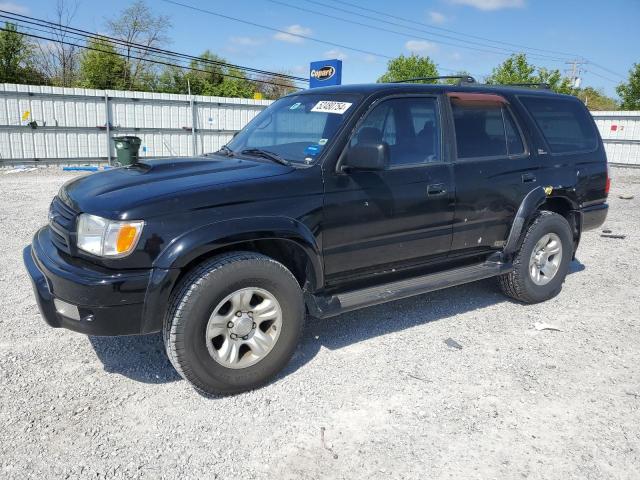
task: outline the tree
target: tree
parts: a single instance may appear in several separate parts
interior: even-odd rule
[[[273,75],[265,74],[257,76],[256,80],[270,83],[256,83],[255,87],[258,92],[260,92],[265,99],[272,99],[274,100],[286,95],[295,91],[296,87],[294,83],[291,79]]]
[[[155,15],[153,11],[144,0],[137,0],[123,11],[117,18],[109,20],[107,25],[109,33],[124,43],[124,54],[126,58],[126,68],[123,73],[124,87],[128,89],[146,89],[150,71],[154,70],[153,64],[145,61],[152,55],[148,49],[161,47],[169,42],[168,31],[171,26],[169,17],[162,15]],[[136,45],[143,45],[137,48]]]
[[[591,87],[586,87],[577,91],[576,96],[583,101],[588,108],[595,111],[600,110],[615,110],[619,108],[619,106],[615,99],[606,96],[602,90]]]
[[[72,87],[76,84],[80,53],[80,48],[76,44],[76,40],[70,36],[66,29],[72,22],[77,12],[79,4],[77,0],[68,3],[63,0],[58,0],[56,6],[56,15],[53,22],[56,26],[52,27],[51,33],[55,40],[50,42],[39,42],[38,64],[40,69],[53,85],[65,87]]]
[[[546,83],[550,85],[551,89],[557,92],[569,94],[573,93],[570,79],[563,77],[559,70],[550,70],[545,68],[541,68],[529,63],[525,54],[514,54],[497,67],[493,69],[492,74],[486,78],[486,84],[500,84],[531,83],[535,84],[542,83]]]
[[[619,84],[616,90],[621,99],[620,107],[624,110],[640,110],[640,63],[635,63],[630,70],[628,82]]]
[[[169,93],[179,93],[184,94],[188,92],[190,86],[191,94],[198,95],[233,97],[252,98],[256,90],[256,84],[248,80],[243,71],[227,66],[224,59],[208,50],[200,55],[198,59],[192,60],[188,69],[172,66],[165,68],[159,76],[158,91]]]
[[[94,38],[89,41],[87,46],[89,49],[85,50],[82,55],[80,60],[79,85],[85,88],[106,89],[124,89],[124,72],[127,66],[124,58],[118,54],[113,44],[106,40],[99,38]]]
[[[389,61],[387,65],[387,72],[377,79],[377,83],[385,83],[421,77],[433,77],[438,75],[437,65],[427,56],[421,56],[414,53],[409,56],[401,55]]]
[[[0,31],[0,83],[10,83],[33,84],[42,83],[44,80],[42,76],[35,68],[33,64],[33,46],[24,35],[18,32],[16,25],[7,22],[4,26],[4,30]]]

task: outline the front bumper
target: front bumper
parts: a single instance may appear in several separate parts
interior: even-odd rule
[[[136,270],[108,270],[71,257],[63,257],[51,241],[51,234],[48,227],[44,227],[35,234],[32,244],[23,250],[23,260],[31,279],[38,306],[46,323],[53,327],[65,328],[85,334],[106,336],[151,333],[160,329],[162,318],[174,277],[171,271],[158,269]],[[78,307],[79,320],[68,317],[55,310],[54,298]]]

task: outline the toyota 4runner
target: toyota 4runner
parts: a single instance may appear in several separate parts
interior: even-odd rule
[[[288,363],[300,338],[306,314],[323,317],[494,276],[506,295],[525,303],[543,302],[559,293],[583,231],[601,226],[606,216],[609,180],[604,147],[589,112],[578,99],[541,89],[498,86],[397,83],[319,88],[293,94],[274,102],[217,152],[199,157],[149,160],[75,179],[64,185],[50,206],[49,224],[38,231],[23,255],[43,318],[50,325],[92,335],[124,335],[163,332],[167,355],[178,372],[202,393],[228,394],[254,388],[269,380]]]

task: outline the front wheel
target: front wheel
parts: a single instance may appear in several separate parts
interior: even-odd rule
[[[499,277],[500,286],[505,294],[519,301],[527,303],[538,303],[556,296],[560,291],[566,276],[573,253],[573,237],[570,225],[565,218],[555,213],[547,211],[541,211],[529,227],[526,232],[520,248],[515,257],[512,271]]]
[[[206,394],[213,395],[231,394],[255,388],[265,383],[286,365],[297,346],[304,323],[304,306],[300,286],[289,270],[278,262],[266,256],[251,252],[235,252],[214,258],[202,264],[185,277],[172,296],[172,302],[164,323],[164,338],[168,356],[177,371],[197,389]]]

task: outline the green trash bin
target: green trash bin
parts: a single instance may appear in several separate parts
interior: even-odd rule
[[[124,166],[133,164],[137,162],[139,157],[139,150],[141,143],[141,138],[134,136],[122,136],[114,138],[117,160],[120,165]]]

